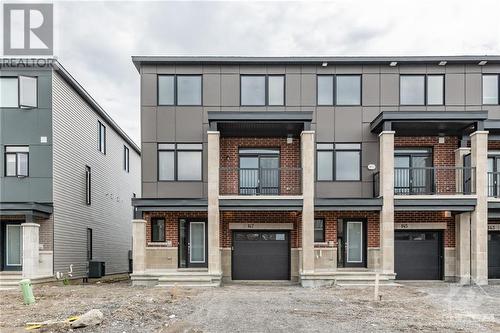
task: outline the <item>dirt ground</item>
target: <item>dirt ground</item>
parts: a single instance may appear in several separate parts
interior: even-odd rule
[[[64,319],[71,316],[82,314],[91,309],[100,309],[104,314],[104,320],[100,326],[76,329],[75,332],[266,332],[472,332],[500,332],[500,285],[484,287],[461,287],[451,284],[440,283],[381,287],[382,301],[373,301],[373,288],[367,287],[346,288],[340,287],[305,289],[298,286],[267,286],[227,285],[221,288],[201,289],[131,287],[127,281],[123,282],[65,286],[59,285],[34,286],[37,303],[30,306],[23,306],[19,290],[0,291],[0,332],[22,332],[25,323],[55,319]]]

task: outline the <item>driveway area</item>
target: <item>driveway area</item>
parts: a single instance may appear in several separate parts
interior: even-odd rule
[[[31,306],[23,306],[19,290],[0,291],[0,332],[23,331],[24,323],[57,319],[62,320],[74,315],[79,315],[91,309],[100,309],[104,314],[104,319],[100,326],[89,327],[75,330],[79,332],[357,332],[500,332],[500,285],[484,287],[462,287],[452,284],[439,283],[412,285],[405,284],[399,287],[381,287],[382,300],[373,301],[373,287],[338,287],[307,289],[296,286],[271,286],[227,285],[221,288],[206,289],[160,288],[138,288],[129,286],[128,281],[119,283],[63,286],[59,285],[35,286],[36,304]]]

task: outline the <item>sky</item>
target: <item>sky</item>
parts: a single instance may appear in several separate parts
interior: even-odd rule
[[[238,55],[267,56],[306,55],[329,56],[374,55],[500,55],[500,0],[473,0],[363,1],[350,0],[321,2],[185,2],[54,2],[55,54],[63,65],[130,136],[135,142],[140,143],[140,92],[139,75],[131,61],[131,55]]]

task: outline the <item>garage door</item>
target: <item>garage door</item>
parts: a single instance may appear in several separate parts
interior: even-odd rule
[[[232,280],[290,280],[290,244],[288,231],[250,231],[233,231],[233,238],[232,265]]]
[[[405,280],[442,280],[442,231],[418,231],[395,231],[395,265],[396,279]]]
[[[496,279],[500,279],[500,232],[496,232],[490,231],[488,235],[488,274],[489,278]]]

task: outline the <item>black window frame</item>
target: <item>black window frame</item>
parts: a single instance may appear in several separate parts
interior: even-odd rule
[[[87,261],[89,261],[93,260],[93,232],[92,228],[87,228],[87,235],[86,233],[87,241],[87,250],[86,248]]]
[[[22,178],[29,177],[30,172],[29,171],[30,163],[29,152],[29,146],[25,145],[5,145],[4,148],[4,176],[7,177],[15,177]],[[15,175],[8,175],[7,172],[7,156],[9,155],[15,155],[16,160],[15,165]],[[23,175],[19,174],[18,170],[19,160],[19,155],[26,155],[27,166],[26,167],[27,172],[26,175]],[[11,147],[17,147],[28,148],[28,152],[7,152],[7,149]]]
[[[1,108],[12,109],[34,109],[39,107],[39,94],[38,90],[39,84],[38,76],[23,75],[13,76],[9,76],[1,75],[0,79],[13,79],[17,80],[17,106],[2,106],[0,105]],[[36,105],[34,106],[21,105],[21,82],[20,77],[24,77],[33,78],[36,80],[36,85],[35,89],[36,95]]]
[[[166,230],[166,222],[165,218],[161,217],[155,217],[151,218],[151,242],[162,242],[162,243],[166,241],[166,234],[165,236]],[[156,235],[158,236],[162,236],[156,239],[155,240],[154,229],[154,225],[161,221],[163,224],[163,234],[161,235]]]
[[[316,167],[315,171],[316,177],[316,182],[362,182],[362,142],[316,142]],[[337,177],[336,163],[337,157],[337,152],[359,152],[359,178],[355,180],[344,180],[346,179],[338,180]],[[323,151],[332,152],[332,180],[318,179],[318,166],[319,168],[318,159],[318,151]],[[335,146],[343,144],[354,144],[359,145],[359,149],[339,149]],[[333,145],[333,148],[329,149],[323,148],[321,149],[317,147],[321,144]]]
[[[124,162],[123,166],[125,171],[128,173],[129,173],[130,169],[130,153],[129,149],[125,144],[124,146]]]
[[[86,187],[85,194],[85,202],[87,206],[90,206],[92,202],[92,192],[91,187],[92,183],[91,176],[91,167],[87,165],[85,167],[85,189]]]
[[[199,182],[203,181],[203,143],[199,142],[198,143],[192,142],[181,142],[177,143],[167,142],[162,142],[157,144],[157,182]],[[178,178],[178,152],[200,152],[200,180],[186,180]],[[161,151],[167,151],[174,152],[174,175],[173,179],[166,179],[164,180],[160,179],[160,170],[159,163],[160,165],[160,160],[159,156]],[[182,149],[184,148],[179,149],[177,145],[182,145],[185,144],[194,144],[201,145],[201,149]],[[163,144],[174,145],[174,148],[159,148]]]
[[[314,235],[314,243],[325,243],[326,241],[326,234],[325,219],[323,218],[315,218],[314,221],[314,231],[313,229]],[[322,230],[321,228],[322,234],[322,238],[321,240],[317,240],[316,237],[316,221],[321,221],[322,223]]]
[[[157,100],[157,106],[179,106],[183,107],[202,106],[203,104],[203,74],[157,74],[156,84]],[[200,104],[178,104],[178,77],[200,77]],[[160,95],[159,78],[163,76],[164,77],[173,77],[174,79],[173,104],[160,104]]]
[[[399,105],[402,106],[442,106],[446,105],[445,98],[445,89],[446,85],[445,83],[446,79],[445,74],[399,74]],[[403,77],[423,77],[424,81],[424,92],[423,104],[403,104],[401,100],[402,96],[401,82]],[[429,77],[443,77],[442,84],[442,104],[429,103],[428,97],[429,95],[428,89],[430,88],[428,83]]]
[[[481,104],[484,105],[500,105],[500,74],[492,73],[483,73],[481,77]],[[484,94],[483,96],[484,83],[483,78],[486,76],[496,76],[497,80],[497,103],[484,103]]]
[[[240,74],[240,87],[239,92],[240,106],[245,107],[263,107],[267,106],[272,107],[280,107],[286,105],[286,74]],[[242,104],[242,77],[264,77],[265,87],[264,86],[265,93],[264,100],[264,104],[257,104],[253,105],[249,104]],[[269,104],[269,77],[283,77],[283,100],[282,104]]]
[[[363,83],[362,78],[363,80],[363,74],[351,74],[345,73],[347,74],[316,74],[316,106],[337,107],[358,107],[363,105],[363,101],[362,96],[363,89],[362,85]],[[339,77],[359,77],[359,104],[338,104],[337,101],[337,84],[338,86],[337,79]],[[332,77],[332,104],[319,104],[319,77]]]
[[[106,155],[107,147],[107,132],[106,127],[102,121],[98,120],[98,151],[105,155]],[[102,134],[104,137],[103,141],[102,139]],[[101,130],[101,129],[103,129],[102,133]]]

